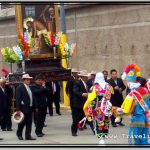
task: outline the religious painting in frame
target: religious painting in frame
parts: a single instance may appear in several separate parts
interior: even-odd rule
[[[50,4],[41,4],[43,5],[37,4],[20,4],[16,5],[15,11],[16,13],[16,23],[18,35],[20,32],[23,36],[27,30],[32,33],[32,42],[30,48],[30,54],[31,58],[46,58],[53,57],[53,53],[51,48],[50,47],[46,45],[44,38],[47,32],[52,32],[50,33],[56,34],[59,30],[59,20],[58,9],[58,5],[53,3],[48,3]]]

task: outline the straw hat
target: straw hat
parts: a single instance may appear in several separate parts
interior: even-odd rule
[[[88,77],[89,76],[86,70],[81,70],[83,71],[79,71],[81,72],[77,75],[79,76],[83,76]]]
[[[96,71],[91,71],[90,75],[91,74],[92,75],[96,75]]]
[[[12,116],[12,120],[16,123],[18,124],[22,122],[24,119],[24,115],[21,111],[20,113],[14,112]]]
[[[71,71],[72,72],[77,73],[75,72],[80,72],[76,70],[78,69],[76,68],[72,68]]]
[[[22,79],[32,79],[34,77],[30,77],[29,74],[24,74],[22,77]]]
[[[88,73],[88,76],[91,76],[91,73]]]

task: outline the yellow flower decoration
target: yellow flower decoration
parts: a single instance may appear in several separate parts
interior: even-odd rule
[[[1,50],[2,55],[5,56],[6,55],[5,50],[3,47]]]

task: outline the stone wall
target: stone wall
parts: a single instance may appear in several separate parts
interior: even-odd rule
[[[85,69],[89,72],[93,70],[100,71],[105,69],[109,71],[110,69],[114,68],[118,70],[119,74],[121,74],[125,66],[130,63],[137,63],[141,67],[142,71],[142,76],[147,77],[150,73],[150,62],[149,64],[150,55],[150,5],[92,5],[81,8],[66,9],[66,20],[68,40],[70,42],[77,42],[77,47],[72,60],[72,66],[77,68],[80,70]]]
[[[17,45],[17,34],[16,29],[15,18],[11,18],[13,19],[1,20],[0,23],[0,49],[4,47],[13,47],[11,46]],[[1,68],[3,68],[3,67],[9,70],[9,65],[6,63],[4,61],[2,57],[1,51],[0,53],[0,75],[2,75]],[[15,69],[16,68],[14,64],[13,66],[14,66],[13,68]]]
[[[11,8],[4,9],[0,9],[0,51],[1,49],[1,48],[6,47],[11,47],[15,45],[17,45],[17,34],[16,30],[15,15],[15,8],[13,4]],[[1,52],[0,53],[0,77],[3,73],[1,71],[2,68],[5,68],[9,70],[9,66],[8,64],[4,62]],[[16,65],[13,65],[14,70],[16,67]]]

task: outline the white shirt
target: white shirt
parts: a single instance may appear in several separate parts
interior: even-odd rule
[[[29,95],[30,99],[30,107],[34,106],[33,105],[33,100],[32,93],[28,85],[24,84]]]
[[[56,91],[56,87],[55,82],[52,82],[52,83],[53,95]]]
[[[114,81],[117,86],[117,80],[114,80]]]
[[[5,94],[5,89],[1,86],[0,87]]]

